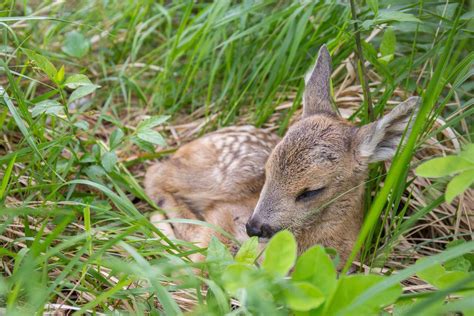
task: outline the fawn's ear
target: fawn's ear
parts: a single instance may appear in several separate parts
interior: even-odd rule
[[[406,129],[405,139],[409,136],[411,129],[420,101],[420,97],[412,97],[398,105],[390,112],[378,120],[374,122],[359,128],[354,139],[357,156],[364,159],[369,163],[386,160],[393,157],[400,142],[402,137]]]
[[[331,106],[330,95],[331,58],[326,45],[324,45],[320,48],[316,62],[310,72],[305,75],[305,89],[303,97],[303,119],[319,112],[335,113]]]

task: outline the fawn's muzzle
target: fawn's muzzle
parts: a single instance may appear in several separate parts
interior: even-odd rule
[[[276,231],[269,226],[271,225],[261,223],[258,219],[254,218],[252,218],[247,222],[246,226],[246,230],[247,234],[251,237],[254,236],[262,238],[270,238]]]

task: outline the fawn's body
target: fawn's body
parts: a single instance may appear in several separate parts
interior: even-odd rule
[[[270,133],[250,127],[230,128],[213,133],[184,146],[166,162],[159,163],[148,171],[145,183],[147,193],[166,209],[174,210],[170,217],[179,217],[201,219],[220,226],[241,240],[245,238],[244,225],[248,235],[268,238],[281,229],[288,229],[294,233],[297,240],[299,253],[316,244],[337,249],[343,262],[347,259],[362,224],[364,184],[369,163],[388,159],[392,157],[405,132],[409,132],[409,123],[418,103],[418,98],[411,98],[400,104],[389,113],[377,121],[361,127],[357,127],[338,116],[331,106],[329,85],[331,69],[329,52],[323,46],[314,67],[305,79],[306,85],[303,101],[303,111],[302,120],[290,127],[282,141]],[[199,226],[183,225],[174,229],[177,237],[197,242],[204,247],[214,231]]]
[[[271,151],[279,140],[277,136],[270,132],[250,126],[226,128],[206,135],[181,147],[174,155],[167,160],[157,163],[148,170],[145,179],[145,186],[147,194],[155,200],[160,207],[167,211],[168,217],[201,220],[221,227],[240,241],[248,238],[245,228],[245,224],[252,213],[258,200],[265,179],[264,172],[264,165]],[[168,234],[172,234],[181,239],[195,242],[202,247],[206,246],[211,236],[216,234],[214,229],[196,225],[177,223],[173,223],[171,228],[167,223],[162,223],[158,226]],[[151,220],[158,221],[163,217],[156,216]],[[227,239],[220,235],[224,242],[229,243]]]

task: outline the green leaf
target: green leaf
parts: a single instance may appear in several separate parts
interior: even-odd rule
[[[91,153],[95,156],[97,160],[99,160],[101,156],[101,148],[97,143],[93,145],[91,149]]]
[[[469,272],[471,268],[471,262],[463,256],[457,258],[447,261],[449,262],[446,262],[444,266],[445,266],[446,270],[453,271],[458,271]]]
[[[444,274],[440,276],[436,279],[434,283],[429,282],[439,289],[445,289],[455,285],[457,283],[469,277],[471,275],[467,272],[463,271],[449,271]],[[474,284],[470,284],[467,286],[473,286]]]
[[[121,142],[124,136],[124,132],[120,128],[116,128],[112,133],[109,140],[109,144],[111,149],[116,148]]]
[[[420,23],[421,21],[412,14],[404,13],[399,11],[393,10],[380,10],[378,15],[376,19],[378,25],[379,24],[385,22],[391,21],[404,22],[415,22]]]
[[[292,282],[284,291],[284,295],[286,303],[292,310],[299,311],[308,311],[318,307],[325,301],[325,297],[321,290],[312,284],[308,282]]]
[[[70,89],[76,89],[81,86],[84,86],[93,85],[92,83],[86,75],[80,74],[73,74],[67,78],[64,84],[64,85]]]
[[[95,156],[89,153],[85,153],[80,159],[80,163],[86,164],[91,163],[96,161],[95,157],[93,157]]]
[[[86,175],[93,180],[97,180],[97,179],[106,175],[106,174],[103,168],[97,165],[94,165],[87,167],[85,170]]]
[[[386,278],[384,282],[379,283],[365,290],[365,291],[352,305],[356,308],[365,304],[371,300],[380,293],[383,292],[394,285],[399,285],[404,280],[417,273],[442,262],[447,261],[460,256],[471,253],[474,249],[474,241],[469,241],[462,244],[445,250],[441,253],[429,257],[429,260],[418,260],[415,264],[408,267],[403,270],[397,271],[399,272]]]
[[[446,249],[453,248],[459,245],[467,243],[466,242],[466,240],[462,239],[456,239],[452,241],[451,241],[446,245]]]
[[[235,295],[240,288],[245,288],[251,284],[255,280],[252,276],[254,270],[251,266],[244,264],[239,263],[235,263],[227,266],[222,274],[222,281],[226,290],[230,293]]]
[[[142,140],[136,136],[134,135],[130,137],[130,141],[136,145],[141,149],[151,153],[155,152],[155,149],[153,145],[146,141]]]
[[[393,309],[392,316],[404,316],[409,309],[413,307],[414,303],[416,303],[416,300],[414,299],[409,299],[405,300],[400,300],[394,303]]]
[[[163,115],[165,116],[154,116],[147,119],[139,123],[137,127],[137,130],[140,130],[151,129],[163,123],[169,119],[171,117],[167,115]]]
[[[113,169],[118,160],[115,152],[111,151],[113,152],[107,152],[103,155],[101,163],[104,168],[107,172],[111,172]]]
[[[396,313],[394,310],[393,316],[406,316],[417,315],[421,316],[442,315],[448,315],[440,313],[439,312],[445,301],[445,296],[438,297],[433,293],[432,295],[428,295],[425,297],[410,300],[411,304],[405,307],[403,311],[399,309]],[[421,308],[418,306],[422,306]]]
[[[474,168],[474,164],[463,158],[455,156],[446,156],[432,159],[423,163],[417,167],[415,171],[418,176],[435,178],[442,177],[457,173],[461,171],[469,169]]]
[[[58,101],[54,100],[46,100],[38,103],[31,109],[32,117],[36,117],[42,114],[50,115],[62,118],[66,118],[63,105],[61,105]]]
[[[446,202],[451,203],[455,197],[459,195],[468,189],[474,182],[474,169],[470,169],[472,170],[467,170],[452,178],[448,184],[446,188],[445,194]]]
[[[15,154],[10,160],[7,167],[3,173],[3,178],[0,183],[0,201],[2,201],[5,196],[5,193],[11,176],[12,172],[17,156],[17,154]]]
[[[236,255],[235,258],[236,261],[242,263],[249,264],[253,264],[255,261],[257,257],[259,252],[258,245],[258,238],[256,237],[251,237],[243,243]]]
[[[75,123],[74,122],[74,126],[76,126],[76,127],[85,131],[87,131],[89,128],[89,123],[86,121],[83,120],[79,121]]]
[[[93,84],[91,85],[85,85],[81,86],[72,92],[72,93],[69,98],[68,103],[70,104],[75,101],[81,98],[94,92],[99,86]]]
[[[378,0],[367,0],[367,3],[370,8],[374,13],[376,15],[378,14],[378,10],[379,6]]]
[[[462,271],[469,272],[474,266],[474,253],[468,253],[458,257],[452,259],[445,262],[444,267],[449,271]],[[462,239],[456,239],[446,244],[446,249],[452,248],[462,244],[466,244],[466,240]]]
[[[469,261],[471,267],[470,270],[471,272],[474,271],[474,251],[473,253],[469,253],[465,254],[464,255],[463,257],[467,260]]]
[[[453,300],[445,304],[442,304],[436,312],[440,315],[458,315],[460,314],[464,316],[474,316],[474,300],[472,296],[471,297],[467,297],[460,299]]]
[[[435,6],[437,16],[444,16],[442,17],[448,20],[453,20],[454,16],[456,12],[456,8],[457,8],[459,4],[457,3],[448,3],[444,4],[440,4]]]
[[[399,11],[393,10],[380,10],[374,19],[368,19],[364,20],[361,24],[362,28],[367,30],[377,25],[382,24],[389,22],[412,22],[421,23],[421,21],[412,14],[404,13]]]
[[[470,11],[465,13],[459,18],[462,20],[467,21],[473,19],[474,19],[474,11]]]
[[[166,142],[162,136],[162,135],[155,131],[150,129],[147,129],[143,130],[139,130],[137,134],[137,137],[147,142],[157,145],[163,146],[163,147],[167,145]]]
[[[227,248],[219,239],[214,236],[212,236],[207,249],[207,260],[210,261],[218,261],[222,260],[227,261],[231,261],[233,260],[232,256]]]
[[[321,246],[315,246],[304,252],[297,260],[294,271],[291,278],[296,281],[306,281],[319,287],[323,293],[327,296],[334,290],[336,283],[337,272],[329,256]]]
[[[460,153],[459,156],[462,158],[474,163],[474,144],[467,144]]]
[[[56,79],[57,71],[54,65],[45,57],[31,50],[27,49],[23,49],[23,50],[30,60],[34,61],[37,66],[53,81],[57,80]]]
[[[427,269],[418,272],[417,275],[423,280],[429,283],[439,289],[445,289],[455,285],[458,282],[466,278],[470,275],[468,271],[470,267],[470,262],[461,256],[450,260],[445,264],[452,266],[457,269],[461,269],[462,270],[451,271],[447,271],[442,265],[438,263],[434,265]],[[418,260],[417,263],[430,260],[429,256],[428,258],[423,258]],[[462,267],[459,265],[465,265]]]
[[[386,65],[391,61],[394,59],[394,55],[392,54],[388,55],[387,55],[377,58],[377,59],[380,63]]]
[[[395,33],[392,27],[388,27],[385,31],[380,46],[380,52],[382,56],[387,56],[394,55],[396,46],[396,38]]]
[[[207,255],[206,260],[208,264],[209,275],[216,281],[218,281],[223,272],[227,266],[233,261],[233,257],[227,248],[219,239],[214,236],[212,236],[207,249]]]
[[[206,305],[211,309],[209,310],[215,311],[217,315],[227,315],[230,311],[231,303],[230,305],[229,300],[225,294],[223,289],[214,282],[212,280],[208,280],[204,279],[203,282],[208,286],[208,290],[206,296]]]
[[[84,56],[88,53],[90,46],[89,41],[80,33],[76,31],[73,31],[66,34],[65,40],[62,49],[63,53],[64,52],[68,55],[73,57],[80,58]]]
[[[361,24],[362,29],[367,30],[371,28],[378,23],[377,22],[377,21],[372,19],[368,19],[364,21]]]
[[[56,74],[55,76],[55,80],[54,81],[58,83],[61,83],[64,79],[65,74],[65,70],[64,65],[62,65],[59,70]]]
[[[296,241],[293,235],[287,230],[283,230],[274,235],[269,242],[266,248],[262,266],[265,270],[271,273],[281,276],[285,276],[294,264],[296,258],[297,252],[297,246]]]
[[[439,263],[435,264],[430,267],[418,272],[417,275],[419,278],[433,285],[440,276],[445,274],[446,272],[445,268]],[[429,258],[422,258],[418,260],[417,259],[417,263],[421,263],[424,261],[429,260]]]
[[[393,285],[371,297],[371,299],[362,304],[353,304],[358,302],[358,297],[367,289],[378,283],[382,283],[387,278],[377,275],[353,275],[351,276],[344,276],[339,279],[335,293],[332,295],[332,299],[324,313],[326,315],[371,315],[379,313],[380,309],[393,303],[402,293],[402,288],[400,284]]]

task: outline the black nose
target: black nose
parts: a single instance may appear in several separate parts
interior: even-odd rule
[[[256,225],[256,223],[251,221],[248,221],[246,224],[246,231],[249,237],[255,236],[260,237],[261,230],[260,229],[260,225]]]
[[[247,234],[251,237],[254,236],[265,238],[269,238],[273,235],[273,231],[271,227],[267,224],[262,224],[259,220],[253,219],[252,219],[247,222],[246,227]]]

